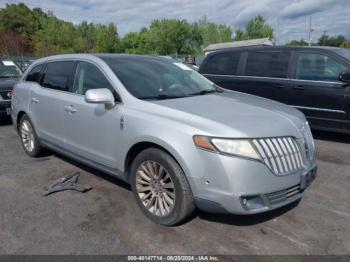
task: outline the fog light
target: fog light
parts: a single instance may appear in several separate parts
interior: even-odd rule
[[[250,197],[245,197],[241,198],[241,202],[243,207],[244,208],[248,210],[254,210],[263,208],[266,206],[262,197],[260,196],[248,196]]]

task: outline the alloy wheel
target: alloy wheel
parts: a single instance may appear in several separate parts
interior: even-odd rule
[[[146,209],[154,215],[159,216],[165,216],[169,214],[173,209],[175,205],[175,187],[170,175],[168,171],[160,164],[154,161],[144,161],[138,168],[136,172],[136,187],[138,196]]]
[[[22,142],[25,148],[28,152],[32,152],[34,149],[35,140],[34,131],[30,122],[26,120],[25,119],[22,123],[21,128],[21,134]]]

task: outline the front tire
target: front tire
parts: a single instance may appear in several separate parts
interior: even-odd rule
[[[38,157],[42,155],[44,151],[38,140],[34,127],[32,123],[27,115],[23,115],[20,121],[19,126],[19,134],[21,139],[21,143],[23,148],[27,155],[31,156],[32,157]]]
[[[178,224],[191,215],[195,207],[193,201],[192,191],[191,190],[184,173],[178,163],[168,154],[162,150],[155,148],[150,148],[139,153],[132,164],[130,181],[133,193],[139,206],[145,215],[153,221],[159,224],[170,226]]]

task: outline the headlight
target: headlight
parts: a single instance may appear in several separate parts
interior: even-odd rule
[[[308,160],[312,160],[315,156],[315,145],[312,133],[309,125],[307,121],[303,126],[301,130],[304,140],[305,144],[305,148]]]
[[[195,145],[201,148],[211,151],[215,152],[219,152],[232,155],[244,157],[261,160],[260,156],[255,149],[251,143],[249,139],[231,139],[213,138],[202,136],[195,136],[193,137]]]

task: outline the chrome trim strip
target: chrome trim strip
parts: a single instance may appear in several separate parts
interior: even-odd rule
[[[323,108],[309,107],[303,106],[291,105],[289,106],[295,107],[301,109],[312,110],[317,111],[330,112],[337,113],[346,114],[346,112],[342,110],[340,110],[329,109]]]
[[[230,75],[214,74],[203,73],[203,75],[214,76],[234,77],[239,78],[246,78],[265,79],[278,80],[282,80],[287,81],[285,80],[291,81],[289,80],[296,81],[309,82],[322,83],[337,84],[342,85],[343,83],[344,82],[336,81],[327,81],[313,80],[309,80],[290,78],[283,78],[271,77],[253,76],[234,75]]]

